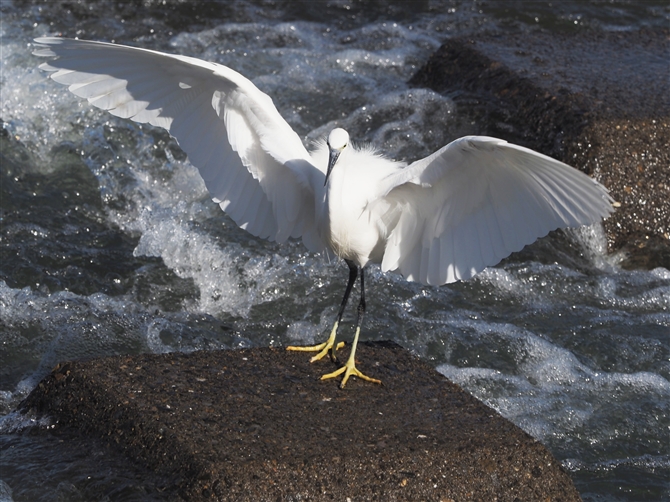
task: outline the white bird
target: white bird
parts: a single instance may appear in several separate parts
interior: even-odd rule
[[[407,165],[384,158],[371,147],[356,148],[345,130],[337,128],[310,153],[276,109],[271,99],[250,81],[226,66],[193,58],[108,43],[57,38],[37,38],[35,55],[56,58],[40,66],[54,81],[67,85],[72,93],[117,116],[165,128],[176,139],[204,180],[213,200],[241,227],[255,236],[282,243],[290,237],[300,238],[309,251],[331,253],[345,260],[350,270],[347,287],[328,341],[315,346],[288,348],[318,352],[312,362],[328,355],[335,361],[336,335],[350,293],[360,270],[361,293],[355,335],[347,364],[321,379],[331,378],[343,373],[342,388],[351,374],[376,383],[356,368],[354,358],[365,308],[363,268],[370,262],[381,264],[382,271],[399,271],[406,279],[430,285],[440,285],[469,278],[555,229],[593,224],[612,212],[612,200],[603,186],[572,167],[534,151],[490,137],[470,136],[457,139],[429,156]]]

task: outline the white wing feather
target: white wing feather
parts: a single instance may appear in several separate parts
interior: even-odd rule
[[[470,136],[454,141],[435,153],[386,178],[378,188],[381,201],[396,208],[396,216],[387,230],[387,239],[382,265],[384,271],[397,269],[409,280],[436,285],[467,279],[557,228],[573,227],[595,223],[612,212],[611,199],[603,186],[577,170],[556,160],[528,149],[495,138]]]
[[[51,73],[52,80],[69,86],[70,91],[114,115],[165,128],[174,137],[201,174],[212,197],[238,225],[256,236],[283,243],[289,236],[301,237],[308,249],[319,252],[325,248],[315,225],[315,201],[314,188],[323,185],[325,174],[314,166],[300,139],[276,110],[271,99],[246,78],[225,66],[188,57],[107,43],[56,38],[40,38],[35,40],[37,48],[34,55],[57,58],[39,67]]]

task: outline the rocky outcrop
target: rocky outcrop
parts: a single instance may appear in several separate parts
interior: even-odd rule
[[[21,405],[23,413],[51,417],[56,426],[42,432],[107,443],[108,447],[125,454],[138,473],[146,473],[147,496],[178,500],[264,501],[269,500],[387,500],[391,501],[442,500],[536,500],[575,501],[581,499],[565,471],[544,446],[402,348],[389,342],[359,345],[360,368],[384,382],[381,386],[352,378],[343,391],[335,380],[321,381],[317,377],[334,367],[328,360],[309,364],[307,355],[271,348],[117,357],[61,364],[45,378]]]
[[[588,173],[605,185],[617,203],[617,210],[605,223],[610,251],[624,251],[623,266],[633,268],[670,267],[670,53],[670,44],[667,31],[644,30],[639,32],[608,32],[548,33],[541,31],[518,34],[485,35],[475,39],[449,39],[412,78],[411,84],[449,95],[475,116],[480,128],[475,133],[497,136],[529,147],[563,161]]]

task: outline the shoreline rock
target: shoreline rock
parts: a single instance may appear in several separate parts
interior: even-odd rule
[[[567,473],[544,446],[402,348],[390,342],[364,343],[358,348],[362,369],[383,381],[382,387],[352,378],[343,391],[335,380],[321,381],[317,377],[334,367],[328,360],[310,364],[305,354],[270,348],[117,357],[61,364],[47,376],[18,408],[31,416],[51,416],[57,432],[104,443],[132,460],[138,470],[150,473],[164,484],[153,491],[170,500],[351,500],[553,500],[572,501],[581,500]],[[53,434],[53,428],[39,433]]]

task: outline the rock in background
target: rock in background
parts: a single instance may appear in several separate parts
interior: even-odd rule
[[[616,202],[617,210],[605,223],[610,251],[624,251],[623,266],[630,268],[670,267],[670,44],[667,31],[643,30],[635,32],[587,32],[556,34],[539,31],[531,33],[486,35],[475,40],[459,38],[448,40],[412,78],[411,84],[451,95],[462,106],[471,108],[473,119],[485,128],[463,132],[496,136],[524,145],[561,160],[586,172],[605,185]]]

